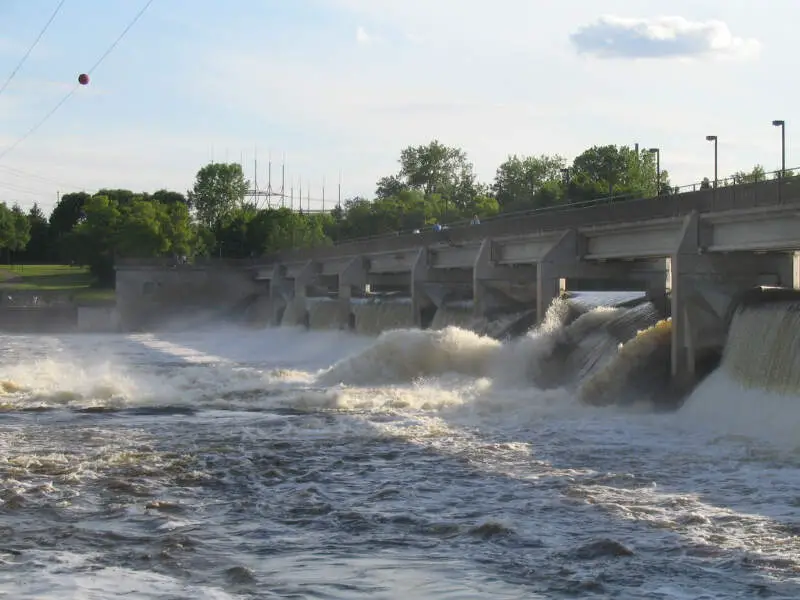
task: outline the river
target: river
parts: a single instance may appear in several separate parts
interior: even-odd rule
[[[398,332],[382,341],[342,332],[307,332],[289,328],[256,331],[212,326],[204,331],[130,335],[3,336],[0,372],[0,596],[22,600],[304,598],[312,599],[601,598],[642,599],[800,598],[800,454],[796,450],[800,413],[799,405],[740,390],[721,375],[712,376],[680,412],[663,414],[640,408],[591,408],[580,405],[566,389],[540,391],[512,376],[520,351],[497,355],[498,343],[457,329],[440,332],[434,346],[427,332]]]

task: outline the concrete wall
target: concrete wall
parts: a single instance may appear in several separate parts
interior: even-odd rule
[[[121,327],[126,330],[152,327],[167,320],[180,316],[192,311],[216,311],[221,315],[234,308],[248,297],[259,292],[266,292],[268,284],[254,281],[251,271],[230,267],[202,267],[191,265],[182,265],[165,268],[124,265],[117,267],[116,286],[117,306]]]
[[[75,331],[77,323],[77,307],[69,305],[39,307],[27,306],[9,306],[0,308],[0,331],[12,333],[55,333]]]
[[[120,331],[120,323],[119,314],[115,305],[103,305],[101,306],[79,306],[77,309],[77,331],[84,333],[108,333]]]

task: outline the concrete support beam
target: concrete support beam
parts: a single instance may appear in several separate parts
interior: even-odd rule
[[[695,378],[696,364],[701,355],[714,348],[722,348],[727,337],[726,320],[733,302],[741,293],[760,285],[794,287],[798,278],[795,255],[789,252],[760,253],[748,252],[707,252],[712,233],[709,226],[695,212],[685,218],[680,238],[670,258],[670,304],[672,323],[671,369],[673,380],[678,386],[690,385]]]
[[[415,326],[422,328],[423,324],[423,311],[431,307],[432,302],[425,292],[424,285],[430,275],[431,268],[429,262],[429,253],[427,247],[421,247],[412,265],[410,290],[412,305],[412,313]]]
[[[536,267],[532,265],[503,265],[499,263],[500,249],[498,243],[491,238],[485,238],[481,244],[474,261],[472,272],[472,291],[474,316],[481,319],[494,310],[500,308],[510,300],[506,294],[501,293],[493,283],[498,282],[506,283],[519,287],[527,286],[534,289],[536,280]],[[529,295],[533,296],[533,289]]]
[[[699,218],[697,213],[693,213],[685,218],[677,244],[670,258],[671,278],[671,296],[670,303],[672,323],[671,338],[671,377],[678,386],[688,386],[695,377],[695,345],[688,306],[691,293],[691,274],[698,272],[700,239]]]
[[[298,319],[298,323],[308,327],[309,323],[309,317],[307,300],[309,288],[314,282],[321,271],[320,264],[316,261],[308,261],[297,273],[294,280],[294,294],[292,302],[294,312]]]
[[[576,230],[570,230],[563,233],[543,256],[537,266],[536,289],[536,296],[537,322],[541,323],[552,301],[560,296],[565,290],[565,275],[571,271],[576,272],[576,266],[579,260],[579,239]]]
[[[320,264],[316,261],[308,261],[297,274],[294,281],[294,299],[306,298],[308,294],[308,287],[314,282],[321,270]]]
[[[351,260],[338,275],[339,279],[339,297],[349,299],[354,296],[363,295],[368,282],[368,266],[365,257],[356,257]]]
[[[271,300],[272,313],[269,319],[269,323],[274,326],[280,325],[284,313],[287,306],[293,301],[294,295],[294,285],[286,277],[286,266],[277,263],[273,268],[272,274],[269,280],[269,296]]]
[[[350,319],[351,309],[351,298],[354,296],[363,296],[368,282],[368,263],[364,257],[356,257],[349,262],[339,274],[339,287],[338,291],[339,313],[339,319],[340,327],[344,328],[348,327],[352,320]]]

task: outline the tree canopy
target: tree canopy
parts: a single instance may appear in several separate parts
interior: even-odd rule
[[[467,220],[476,214],[482,219],[504,212],[529,211],[569,203],[590,201],[610,196],[649,197],[674,193],[667,170],[658,171],[653,153],[617,145],[592,146],[570,161],[559,155],[511,155],[497,167],[493,182],[481,184],[465,151],[434,140],[427,144],[407,147],[400,152],[397,172],[378,178],[373,199],[353,197],[328,212],[294,211],[288,208],[258,207],[246,203],[249,185],[239,164],[211,163],[198,170],[193,187],[185,194],[165,188],[152,193],[137,193],[128,189],[107,188],[92,194],[81,192],[63,194],[47,218],[37,204],[26,213],[16,204],[0,203],[0,247],[7,259],[35,262],[72,262],[89,266],[102,282],[112,282],[114,261],[119,257],[183,257],[209,256],[244,258],[270,254],[294,247],[313,246]],[[732,183],[760,182],[768,176],[759,164],[749,172],[739,171],[728,180]],[[713,186],[707,177],[700,185],[701,189]]]

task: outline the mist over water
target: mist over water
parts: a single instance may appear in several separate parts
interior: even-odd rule
[[[620,344],[659,321],[650,309],[571,308],[557,303],[541,330],[505,343],[445,324],[441,329],[388,331],[377,337],[339,331],[306,331],[295,326],[260,330],[216,326],[155,334],[75,336],[4,336],[0,350],[0,591],[18,599],[293,598],[709,598],[800,598],[798,521],[800,407],[792,390],[761,392],[754,377],[744,377],[734,350],[676,413],[655,412],[647,401],[597,407],[579,402],[584,383],[628,376],[619,364]],[[374,328],[381,312],[401,321],[400,308],[364,304],[363,331]],[[651,356],[653,334],[641,334],[626,352],[632,357]],[[604,394],[620,393],[621,387],[603,383]],[[769,381],[788,380],[774,372]]]

